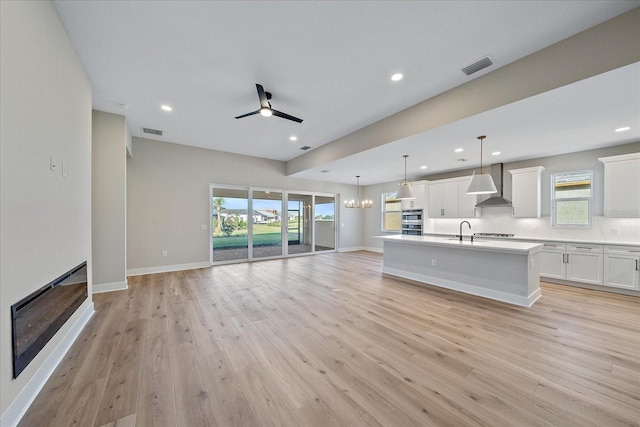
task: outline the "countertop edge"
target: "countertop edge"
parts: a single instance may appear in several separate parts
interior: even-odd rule
[[[373,236],[374,238],[396,243],[415,245],[431,246],[435,246],[469,250],[474,250],[492,252],[510,253],[514,254],[527,255],[533,254],[539,252],[542,248],[542,244],[538,243],[512,242],[505,241],[503,242],[493,240],[493,241],[474,242],[466,241],[461,242],[457,241],[441,240],[441,237],[423,236],[393,235],[382,235],[380,236]],[[527,247],[510,247],[510,245],[503,245],[506,243],[525,245]]]
[[[540,236],[533,237],[529,236],[516,236],[505,238],[497,238],[476,236],[476,238],[489,239],[492,241],[506,240],[504,241],[522,240],[540,242],[544,241],[548,242],[569,243],[573,243],[596,244],[612,246],[623,246],[640,247],[640,243],[636,242],[628,242],[612,241],[600,240],[556,238]],[[449,233],[425,232],[423,236],[431,236],[454,237],[456,234]]]

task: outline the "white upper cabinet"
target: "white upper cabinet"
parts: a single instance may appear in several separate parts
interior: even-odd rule
[[[606,217],[629,218],[636,218],[640,217],[640,152],[622,155],[600,158],[598,160],[604,163],[604,214]]]
[[[475,209],[476,199],[476,195],[467,195],[466,192],[471,177],[463,177],[436,181],[429,183],[429,216],[432,218],[470,218],[476,216],[477,209]]]
[[[509,170],[512,175],[512,196],[513,216],[525,218],[541,218],[541,175],[544,168],[543,166],[532,167],[519,169]]]
[[[476,216],[476,212],[480,209],[475,207],[477,203],[477,195],[465,194],[468,188],[471,181],[471,177],[468,177],[458,181],[458,217],[463,218],[471,218]]]
[[[426,186],[424,181],[419,181],[411,183],[412,192],[415,198],[414,200],[401,200],[401,210],[418,209],[426,209]]]

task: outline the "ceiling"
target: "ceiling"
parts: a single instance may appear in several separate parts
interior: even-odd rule
[[[299,147],[310,146],[311,150],[507,64],[640,5],[640,1],[472,1],[350,2],[98,1],[53,1],[83,62],[93,86],[93,108],[126,116],[133,136],[285,161],[304,154]],[[639,140],[640,71],[635,64],[399,141],[296,174],[300,178],[349,183],[360,173],[362,185],[399,179],[403,171],[402,154],[409,154],[410,176],[474,167],[479,161],[478,133],[488,134],[485,144],[485,162],[510,161],[569,152]],[[238,120],[233,117],[259,108],[255,83],[261,83],[273,96],[271,104],[276,109],[304,119],[300,124],[274,117],[266,118],[257,115]],[[490,54],[494,65],[468,78],[460,69]],[[161,138],[142,133],[143,127],[163,130]],[[629,132],[614,134],[613,129],[624,125],[633,126]],[[389,77],[398,71],[406,78],[394,83]],[[174,108],[170,113],[160,110],[162,103]],[[451,151],[458,146],[466,150],[459,155]],[[491,159],[494,150],[500,150],[502,155]]]

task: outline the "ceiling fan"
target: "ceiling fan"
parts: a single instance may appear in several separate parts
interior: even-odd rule
[[[272,97],[272,94],[269,92],[265,92],[263,86],[257,83],[256,86],[261,107],[258,110],[235,117],[237,119],[246,117],[260,113],[261,115],[266,117],[275,116],[297,122],[297,123],[301,123],[303,119],[298,118],[277,110],[273,109],[269,101]]]

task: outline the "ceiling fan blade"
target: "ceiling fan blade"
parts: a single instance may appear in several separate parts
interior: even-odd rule
[[[271,108],[270,104],[269,104],[267,96],[262,85],[258,84],[256,84],[256,88],[258,93],[259,98],[261,107],[264,108]]]
[[[257,114],[261,111],[259,110],[258,110],[248,113],[235,117],[237,119],[238,119],[246,117]]]
[[[298,123],[302,123],[303,119],[298,118],[282,112],[272,109],[271,110],[273,114],[273,115],[282,118],[297,122]]]

